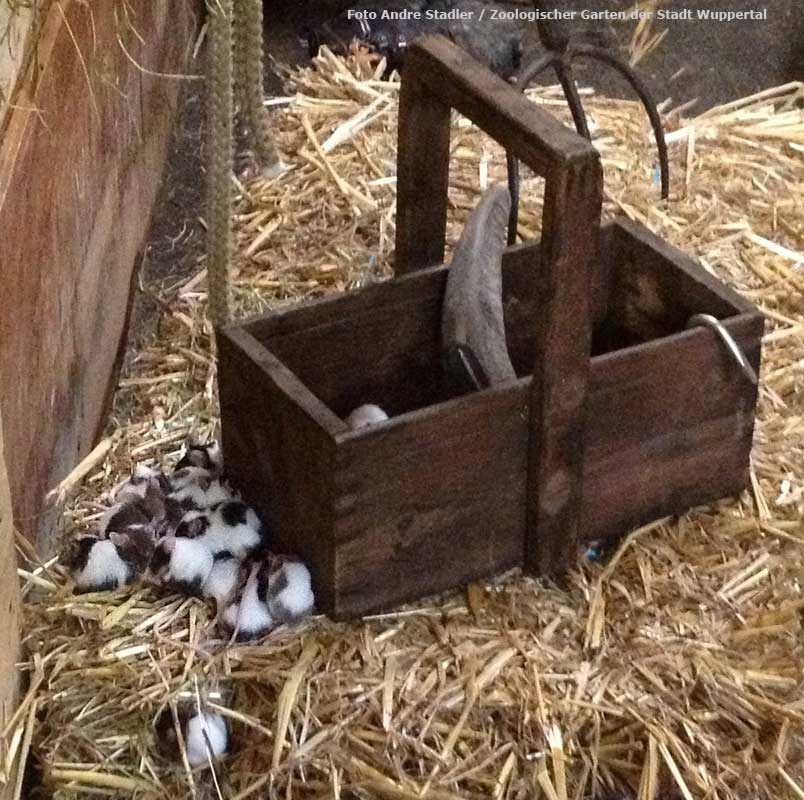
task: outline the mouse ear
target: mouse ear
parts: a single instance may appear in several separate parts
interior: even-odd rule
[[[170,534],[163,537],[160,543],[161,546],[166,552],[171,553],[175,550],[176,544],[176,536]]]
[[[131,537],[126,533],[114,532],[110,532],[108,538],[117,549],[124,548],[131,545]]]

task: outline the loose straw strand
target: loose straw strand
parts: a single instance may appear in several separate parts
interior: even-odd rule
[[[213,0],[209,9],[207,141],[209,150],[207,184],[207,268],[210,317],[216,326],[224,324],[230,319],[230,306],[228,273],[232,249],[231,194],[233,89],[232,38],[233,0]]]

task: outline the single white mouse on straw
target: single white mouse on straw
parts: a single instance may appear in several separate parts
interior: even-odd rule
[[[230,737],[228,724],[223,716],[209,711],[200,711],[196,708],[185,703],[178,706],[175,721],[171,708],[165,708],[155,720],[154,729],[160,751],[169,758],[179,760],[181,755],[177,725],[184,743],[189,765],[193,768],[209,764],[210,756],[213,762],[226,754],[228,750]]]
[[[388,420],[389,416],[383,409],[376,405],[372,404],[366,404],[360,406],[350,413],[346,420],[347,424],[354,429],[376,424]]]
[[[187,723],[184,736],[188,761],[191,767],[197,767],[217,760],[227,752],[229,736],[228,727],[225,720],[221,715],[208,712],[201,712],[190,718]]]

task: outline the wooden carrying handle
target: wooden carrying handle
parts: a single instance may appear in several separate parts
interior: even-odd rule
[[[419,38],[407,51],[400,97],[398,137],[396,251],[395,273],[399,275],[441,263],[444,259],[449,163],[450,111],[455,108],[546,180],[540,263],[533,266],[545,272],[547,292],[536,312],[535,348],[530,415],[527,529],[524,558],[526,566],[541,573],[559,573],[574,556],[579,535],[584,415],[591,347],[589,272],[591,259],[596,256],[602,196],[602,174],[598,153],[588,141],[569,129],[441,35]]]

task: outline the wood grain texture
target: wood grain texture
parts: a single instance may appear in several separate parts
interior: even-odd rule
[[[19,610],[19,584],[16,567],[17,563],[14,542],[12,509],[5,455],[2,413],[0,416],[0,719],[8,722],[19,700],[20,674],[16,665],[20,659]],[[0,788],[0,800],[10,800],[14,793],[13,780]]]
[[[167,73],[186,73],[196,24],[195,3],[142,0],[129,0],[125,12],[116,0],[100,0],[91,4],[68,0],[49,6],[30,72],[22,84],[0,153],[0,260],[4,285],[0,331],[0,368],[7,377],[0,389],[0,405],[7,420],[6,448],[17,526],[33,539],[47,530],[48,516],[43,514],[43,496],[90,450],[102,425],[127,318],[133,269],[147,229],[172,126],[180,81],[152,76],[141,69]],[[51,542],[40,537],[40,548],[47,553]]]
[[[335,484],[334,528],[331,534],[335,543],[335,602],[329,613],[340,619],[419,597],[508,569],[522,562],[525,509],[528,414],[527,395],[519,384],[503,388],[487,390],[403,416],[375,429],[345,434],[338,438]]]
[[[317,601],[323,609],[332,608],[335,602],[332,561],[334,548],[332,537],[335,491],[332,478],[334,466],[334,434],[346,431],[346,425],[314,397],[293,374],[248,333],[233,326],[218,332],[219,373],[218,377],[222,428],[222,439],[227,475],[246,501],[254,506],[274,535],[273,546],[279,552],[291,553],[302,557],[311,569]]]
[[[536,105],[461,49],[442,36],[421,36],[409,49],[406,56],[406,79],[414,77],[444,104],[474,121],[480,128],[540,175],[546,175],[557,163],[592,160],[596,152],[591,144],[550,114]]]
[[[683,512],[687,508],[738,493],[747,486],[757,389],[748,382],[712,330],[697,328],[593,358],[585,430],[583,531],[593,538],[607,538],[667,514]],[[723,324],[746,354],[755,370],[759,369],[764,319],[758,312],[732,316]]]
[[[525,553],[525,567],[540,574],[555,575],[563,572],[575,556],[580,532],[585,411],[593,326],[589,276],[592,262],[598,255],[598,235],[602,197],[602,169],[597,158],[587,161],[558,166],[547,178],[545,192],[542,247],[542,266],[547,292],[532,323],[535,327],[533,376],[530,417],[528,516]]]
[[[397,165],[397,208],[394,268],[397,275],[439,264],[444,260],[449,169],[450,108],[418,81],[410,78],[415,73],[408,67],[400,91],[398,122]]]

